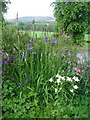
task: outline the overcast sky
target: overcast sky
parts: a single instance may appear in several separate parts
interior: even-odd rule
[[[53,8],[51,7],[50,6],[51,3],[55,1],[56,0],[10,0],[11,2],[11,4],[7,6],[9,7],[9,8],[6,15],[4,16],[8,19],[11,19],[16,18],[16,15],[18,11],[18,15],[19,17],[26,16],[53,16]]]

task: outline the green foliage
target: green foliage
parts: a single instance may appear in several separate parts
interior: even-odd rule
[[[55,16],[58,27],[59,33],[61,30],[64,31],[69,37],[70,35],[73,39],[73,42],[77,44],[80,44],[84,42],[84,34],[87,28],[88,24],[88,2],[78,2],[80,3],[76,2],[56,2],[54,5],[54,16]]]
[[[15,28],[19,28],[16,26],[5,25],[3,29],[3,51],[2,60],[3,58],[2,69],[3,72],[2,77],[2,98],[3,96],[2,112],[3,118],[55,118],[53,117],[60,118],[84,118],[88,117],[87,106],[88,102],[87,101],[87,93],[88,95],[87,85],[88,81],[87,76],[87,72],[88,70],[86,65],[84,66],[77,65],[77,63],[75,57],[77,50],[76,52],[76,47],[72,46],[68,47],[66,43],[59,39],[54,38],[51,36],[46,36],[42,35],[41,37],[33,38],[33,34],[30,34],[30,31],[27,32],[23,31],[19,31]],[[65,77],[65,79],[68,77],[73,78],[74,76],[79,78],[79,82],[75,81],[72,80],[72,82],[68,81],[61,81],[61,79],[58,85],[56,75],[58,74]],[[74,65],[76,68],[76,66],[80,68],[81,70],[85,70],[85,72],[78,72],[73,69]],[[74,93],[70,92],[70,89],[77,84],[78,88],[79,89],[74,89]],[[53,82],[50,82],[50,78],[53,78]],[[59,91],[54,91],[56,87]],[[61,86],[63,88],[60,92],[60,90]]]
[[[3,19],[4,18],[4,14],[7,12],[8,6],[7,8],[8,2],[5,0],[4,1],[2,0],[0,2],[0,11],[1,11],[0,15]]]

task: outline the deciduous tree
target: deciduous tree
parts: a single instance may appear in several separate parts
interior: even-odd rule
[[[65,33],[66,34],[73,37],[72,38],[72,39],[74,43],[79,44],[83,43],[84,39],[84,34],[87,28],[88,24],[88,2],[55,2],[54,5],[54,16],[55,16],[58,28],[59,31],[63,30]]]

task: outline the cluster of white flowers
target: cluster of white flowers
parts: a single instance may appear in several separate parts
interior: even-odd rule
[[[60,83],[61,80],[64,80],[72,82],[74,81],[78,82],[81,81],[77,78],[79,77],[74,76],[73,78],[69,77],[65,77],[58,74],[56,76],[56,83]],[[48,80],[51,82],[53,82],[53,79],[51,78]]]
[[[71,78],[71,77],[65,77],[65,76],[62,76],[58,74],[55,77],[56,77],[56,79],[55,78],[53,79],[53,78],[51,78],[49,79],[49,82],[54,82],[57,83],[59,85],[59,84],[63,84],[63,82],[62,81],[70,81],[70,82],[74,82],[75,81],[75,82],[79,82],[80,81],[79,78],[75,76]],[[74,93],[74,91],[75,89],[78,89],[78,86],[77,85],[74,85],[72,84],[73,85],[73,88],[72,89],[70,89],[70,92]],[[55,89],[55,93],[57,93],[59,91],[62,90],[62,88],[59,88],[59,89],[57,87],[54,88]],[[55,79],[55,80],[54,80]]]
[[[74,76],[72,79],[75,81],[79,82],[80,80],[79,81],[78,77]]]

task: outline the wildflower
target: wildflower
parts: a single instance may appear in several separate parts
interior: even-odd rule
[[[69,77],[67,77],[67,81],[71,81],[72,83],[72,79]]]
[[[28,79],[26,79],[26,84],[28,81]]]
[[[31,40],[32,41],[35,39],[32,37]]]
[[[70,91],[70,92],[74,92],[72,88]]]
[[[60,78],[63,80],[65,80],[65,78],[63,77]]]
[[[26,45],[28,46],[28,50],[32,51],[33,49],[32,44],[30,44]]]
[[[77,67],[74,67],[72,68],[78,72],[81,72],[81,70]]]
[[[47,36],[45,36],[45,39],[49,39],[49,37]]]
[[[58,90],[57,87],[56,89],[55,87],[55,94]]]
[[[62,90],[62,88],[58,89],[61,90]]]
[[[57,42],[55,38],[52,38],[52,44],[56,44]]]
[[[77,79],[79,78],[75,76],[72,78],[74,81],[78,81],[77,82],[81,80]]]
[[[49,82],[53,82],[53,79],[51,78],[50,77]]]
[[[22,86],[22,82],[20,82],[19,85]]]
[[[56,82],[59,84],[60,82],[60,78],[58,78]]]
[[[85,70],[81,70],[81,72],[85,72]]]
[[[87,66],[90,67],[90,64]]]
[[[58,74],[57,73],[56,78],[59,78],[60,75]]]
[[[4,64],[4,63],[7,64],[10,62],[10,58],[9,57],[5,59],[1,62]]]
[[[0,75],[2,75],[2,71],[0,71]]]
[[[79,87],[76,85],[72,87],[75,89],[77,89]]]
[[[36,40],[33,41],[36,42]]]
[[[28,49],[31,51],[34,49],[31,47]]]
[[[57,42],[56,41],[52,41],[52,44],[56,44]]]

